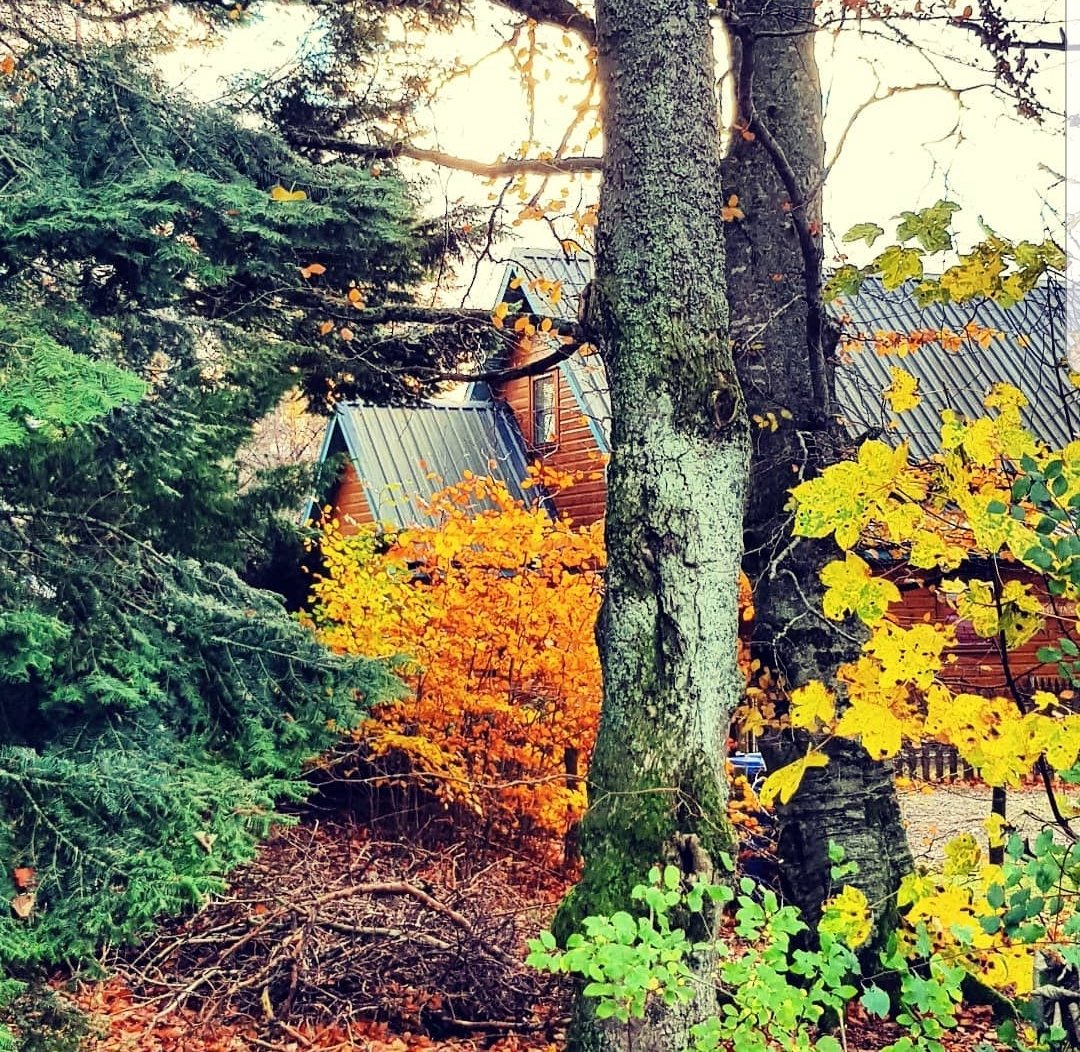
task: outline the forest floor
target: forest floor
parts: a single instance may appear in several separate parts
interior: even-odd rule
[[[93,1033],[86,1052],[423,1052],[562,1052],[571,994],[566,981],[542,975],[524,966],[525,941],[547,924],[573,875],[474,835],[468,843],[442,836],[438,824],[404,836],[335,815],[306,814],[298,825],[277,830],[254,862],[235,873],[228,893],[194,916],[161,929],[146,945],[108,961],[111,979],[75,985],[75,1001],[92,1016]],[[982,833],[981,821],[989,811],[989,790],[968,785],[903,788],[900,798],[917,860],[939,857],[944,840],[958,832]],[[961,1028],[945,1036],[946,1052],[984,1052],[998,1048],[988,1011],[977,1007],[965,1010]],[[900,1035],[854,1005],[846,1022],[846,1045],[850,1052],[874,1052]],[[1046,804],[1032,791],[1010,794],[1010,804],[1023,831],[1034,831]]]

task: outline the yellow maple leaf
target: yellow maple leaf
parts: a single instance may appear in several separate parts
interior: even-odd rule
[[[899,684],[912,683],[921,690],[927,690],[943,663],[942,653],[954,640],[953,629],[928,623],[918,623],[906,629],[884,621],[875,626],[870,637],[863,646],[864,653],[878,661],[877,685],[891,695]]]
[[[969,833],[962,833],[949,841],[944,848],[944,852],[946,859],[943,871],[945,875],[968,875],[974,873],[978,867],[981,860],[981,850],[973,834]]]
[[[900,601],[900,591],[890,580],[873,576],[867,563],[849,550],[843,561],[835,560],[826,565],[820,572],[819,576],[826,589],[822,599],[825,616],[832,620],[841,620],[850,611],[866,623],[872,625],[884,616],[890,603]]]
[[[1024,393],[1014,386],[1004,382],[998,382],[993,385],[990,391],[983,400],[983,404],[988,408],[995,408],[1003,411],[1022,408],[1028,404],[1028,400]]]
[[[1025,582],[1013,579],[1005,582],[1001,590],[1001,627],[1004,632],[1007,646],[1011,649],[1018,647],[1033,637],[1042,627],[1044,622],[1042,605]]]
[[[819,932],[830,934],[852,948],[858,947],[868,939],[872,929],[872,919],[867,898],[861,890],[851,886],[845,886],[839,894],[826,900],[823,906],[823,914],[818,926]]]
[[[998,989],[1008,987],[1013,989],[1017,995],[1023,996],[1030,993],[1033,988],[1034,971],[1031,948],[1024,945],[1014,946],[995,946],[992,952],[985,954],[982,968],[979,973],[979,978],[989,986]]]
[[[938,568],[946,570],[954,569],[961,564],[968,554],[967,550],[959,545],[950,543],[939,533],[929,529],[918,528],[911,534],[911,545],[909,553],[909,561],[912,566],[925,569]]]
[[[796,792],[806,771],[811,768],[827,766],[829,761],[826,755],[818,751],[811,751],[805,756],[772,773],[766,779],[759,792],[759,799],[764,806],[769,807],[778,799],[783,804],[788,803]]]
[[[305,191],[301,190],[287,190],[280,185],[275,185],[269,192],[270,196],[273,201],[282,203],[303,201],[307,199],[307,195]]]
[[[903,369],[895,366],[890,368],[891,383],[883,390],[883,396],[894,413],[901,413],[914,408],[921,403],[921,397],[917,392],[919,381],[915,376]]]
[[[1080,716],[1071,715],[1058,719],[1052,720],[1054,731],[1047,741],[1045,751],[1047,762],[1057,771],[1067,770],[1075,764],[1080,753]]]
[[[903,723],[888,707],[862,699],[856,692],[850,695],[851,703],[842,715],[836,726],[836,735],[852,739],[859,739],[870,756],[879,760],[894,756],[900,751],[903,738]]]
[[[941,582],[940,589],[955,608],[960,618],[969,622],[977,635],[986,639],[997,635],[1000,625],[992,585],[988,582],[976,579],[965,581],[957,579],[948,579]]]
[[[793,726],[813,730],[819,723],[828,726],[835,719],[835,696],[819,680],[793,690],[790,699],[790,719]]]

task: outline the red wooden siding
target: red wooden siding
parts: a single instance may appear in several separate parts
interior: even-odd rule
[[[359,478],[352,464],[346,463],[335,486],[329,503],[333,506],[333,515],[341,522],[343,534],[354,533],[357,526],[372,523],[374,519]]]
[[[532,447],[533,408],[531,403],[532,377],[523,377],[500,384],[493,393],[506,402],[514,414],[532,454],[537,461],[560,470],[583,472],[584,478],[555,496],[555,504],[558,515],[570,518],[576,525],[590,525],[604,517],[606,493],[603,461],[587,419],[560,370],[554,369],[557,386],[557,406],[558,439],[555,444],[537,449]],[[524,359],[518,356],[512,364],[521,364]]]
[[[953,690],[984,694],[992,693],[1010,696],[1007,678],[994,640],[977,637],[966,623],[962,622],[957,625],[957,646],[951,650],[957,660],[943,669],[941,679]],[[1030,674],[1044,676],[1056,674],[1056,667],[1043,665],[1036,659],[1036,652],[1042,647],[1054,644],[1062,633],[1062,627],[1051,614],[1052,608],[1048,596],[1035,574],[1012,574],[1032,584],[1043,605],[1046,616],[1046,626],[1027,642],[1009,653],[1009,671],[1022,687]],[[922,584],[902,587],[902,603],[890,609],[897,623],[906,627],[924,620],[944,624],[956,622],[956,614],[950,604],[931,587]],[[1056,607],[1065,616],[1074,616],[1072,606],[1059,600]]]

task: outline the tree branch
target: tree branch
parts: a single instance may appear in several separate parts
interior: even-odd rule
[[[577,34],[591,47],[596,44],[596,32],[594,20],[583,12],[568,0],[493,0],[500,6],[540,23],[559,27]]]
[[[972,90],[979,85],[958,89],[941,82],[930,82],[897,86],[881,89],[879,80],[878,87],[873,95],[867,98],[855,108],[837,140],[830,157],[825,166],[826,175],[841,155],[849,133],[862,115],[872,106],[907,93],[934,90],[939,90],[951,95],[959,103],[962,92]]]
[[[996,48],[1035,50],[1051,52],[1068,50],[1068,42],[1064,28],[1059,30],[1060,35],[1058,40],[1028,40],[1012,36],[996,36],[980,21],[976,19],[950,18],[946,21],[951,25],[971,32],[980,39],[981,43],[992,50]]]
[[[289,130],[287,137],[296,145],[371,160],[406,158],[466,172],[485,178],[497,178],[524,174],[539,175],[567,174],[600,171],[602,158],[598,156],[554,157],[548,159],[532,158],[514,158],[493,162],[483,162],[457,156],[441,151],[421,148],[405,143],[369,144],[342,138],[328,137],[297,130]]]
[[[492,323],[492,310],[481,308],[447,308],[406,305],[391,306],[353,310],[338,316],[355,326],[371,326],[398,322],[434,325],[472,324],[490,327]],[[350,306],[344,298],[322,300],[321,305],[330,307],[337,311]]]
[[[532,360],[522,365],[510,368],[500,368],[477,372],[445,372],[433,370],[427,375],[423,370],[414,368],[410,371],[429,379],[447,382],[472,382],[476,383],[505,382],[542,374],[570,357],[579,350],[580,345],[575,343],[565,343],[546,355]]]
[[[572,356],[587,342],[582,326],[575,322],[551,318],[550,335],[560,340],[560,345],[548,353],[518,366],[497,368],[481,371],[449,371],[410,366],[409,372],[425,379],[441,382],[503,382],[541,374]],[[492,328],[492,311],[475,308],[443,308],[406,305],[367,309],[342,313],[346,300],[330,302],[334,316],[354,327],[379,325],[396,322],[443,326],[462,324],[483,328]],[[325,309],[329,304],[324,300],[318,304]],[[505,333],[512,338],[515,334]]]
[[[171,7],[171,0],[166,0],[149,4],[144,7],[135,8],[124,11],[95,11],[68,0],[67,6],[80,17],[97,23],[121,24],[149,16],[166,12]]]

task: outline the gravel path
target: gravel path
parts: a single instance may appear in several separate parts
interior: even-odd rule
[[[989,847],[983,822],[990,813],[991,789],[987,787],[945,783],[936,784],[924,792],[922,784],[917,784],[899,790],[901,808],[908,830],[911,849],[917,863],[940,862],[944,844],[962,832],[971,832],[977,837],[985,853]],[[1007,804],[1007,818],[1023,836],[1034,837],[1051,819],[1050,809],[1044,792],[1040,789],[1009,790]]]

